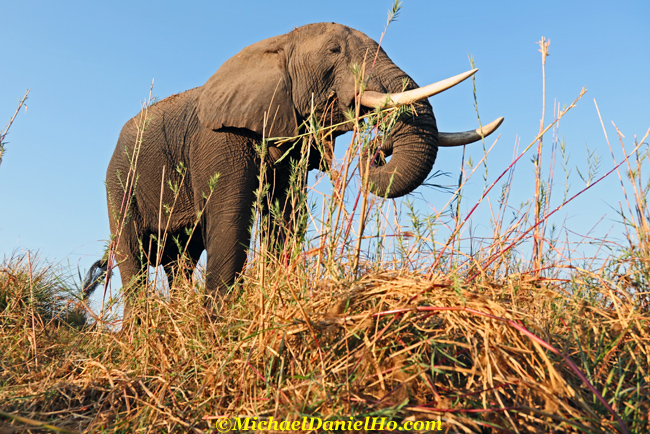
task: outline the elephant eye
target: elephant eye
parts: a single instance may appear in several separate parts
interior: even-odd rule
[[[339,53],[341,52],[341,48],[339,44],[333,44],[335,45],[331,45],[328,50],[329,50],[330,53]]]

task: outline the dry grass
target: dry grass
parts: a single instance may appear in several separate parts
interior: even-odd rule
[[[572,359],[634,432],[643,432],[648,423],[647,375],[650,368],[648,315],[625,289],[610,282],[599,292],[593,283],[601,278],[588,272],[573,283],[537,280],[525,274],[502,281],[482,279],[470,285],[450,282],[442,275],[431,280],[414,273],[389,272],[366,275],[353,282],[320,282],[309,286],[296,274],[288,274],[279,282],[273,296],[251,280],[225,304],[217,318],[205,311],[199,294],[185,284],[173,289],[168,299],[155,294],[142,298],[135,310],[142,324],[129,324],[120,334],[96,326],[80,331],[64,322],[33,325],[27,308],[4,309],[0,341],[3,349],[0,401],[4,413],[47,422],[61,430],[93,432],[211,432],[209,416],[220,415],[297,420],[306,415],[331,420],[380,416],[397,420],[441,420],[448,432],[479,432],[490,427],[522,432],[535,431],[621,432],[616,421],[564,358]],[[10,415],[1,429],[21,432],[29,426]],[[589,299],[566,293],[577,288],[589,288]],[[561,356],[547,350],[548,344],[562,350]]]
[[[0,164],[1,166],[3,156],[5,151],[4,144],[5,146],[5,139],[7,136],[9,131],[21,108],[24,106],[26,107],[25,103],[29,95],[30,89],[28,89],[20,101],[16,110],[11,118],[5,127],[0,133]]]

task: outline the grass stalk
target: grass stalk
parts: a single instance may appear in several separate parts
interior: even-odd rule
[[[27,99],[31,89],[27,89],[27,91],[19,102],[18,106],[16,110],[11,118],[5,127],[0,133],[0,166],[1,164],[3,155],[5,151],[4,144],[5,139],[10,129],[20,110],[24,105],[26,109],[25,103]]]

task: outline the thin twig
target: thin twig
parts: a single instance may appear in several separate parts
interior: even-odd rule
[[[4,151],[4,141],[9,130],[19,112],[21,108],[24,104],[28,97],[28,95],[31,89],[28,89],[23,97],[20,101],[18,106],[12,117],[0,135],[0,166],[2,162],[2,158]]]

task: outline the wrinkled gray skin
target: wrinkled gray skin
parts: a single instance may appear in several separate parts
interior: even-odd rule
[[[150,239],[164,229],[167,216],[163,215],[161,229],[159,225],[160,194],[164,168],[165,182],[180,183],[182,177],[174,170],[181,161],[188,170],[172,214],[162,263],[170,280],[179,251],[172,237],[177,237],[183,247],[188,241],[186,230],[195,224],[197,213],[205,208],[189,245],[188,254],[194,266],[204,248],[207,252],[206,287],[208,294],[223,293],[243,268],[250,239],[251,210],[258,181],[260,162],[255,146],[263,137],[286,137],[298,134],[298,126],[309,116],[313,98],[317,113],[330,125],[345,120],[343,113],[354,106],[354,80],[352,65],[362,65],[365,55],[370,63],[377,50],[377,43],[359,31],[335,23],[318,23],[300,27],[287,34],[267,39],[247,47],[223,64],[205,85],[164,99],[148,109],[149,122],[146,128],[137,164],[138,179],[129,213],[129,219],[121,235],[116,255],[125,288],[147,265],[140,260],[141,250],[155,252],[156,243]],[[384,153],[393,156],[386,164],[372,167],[369,172],[373,193],[393,197],[406,195],[422,184],[432,169],[438,149],[438,130],[431,106],[427,100],[414,104],[418,116],[410,115],[402,118],[383,147]],[[117,233],[119,213],[124,194],[124,183],[137,137],[137,115],[124,125],[107,171],[107,192],[112,235]],[[365,90],[397,92],[418,86],[380,50]],[[272,202],[278,198],[282,202],[290,171],[289,158],[273,166]],[[209,180],[216,173],[220,174],[215,192],[206,205]],[[292,146],[284,144],[269,152],[271,162]],[[162,203],[173,203],[173,192],[165,186]],[[349,123],[335,131],[336,137],[353,127]],[[310,168],[319,168],[318,158],[310,162]],[[265,112],[270,113],[268,125],[264,131]]]

